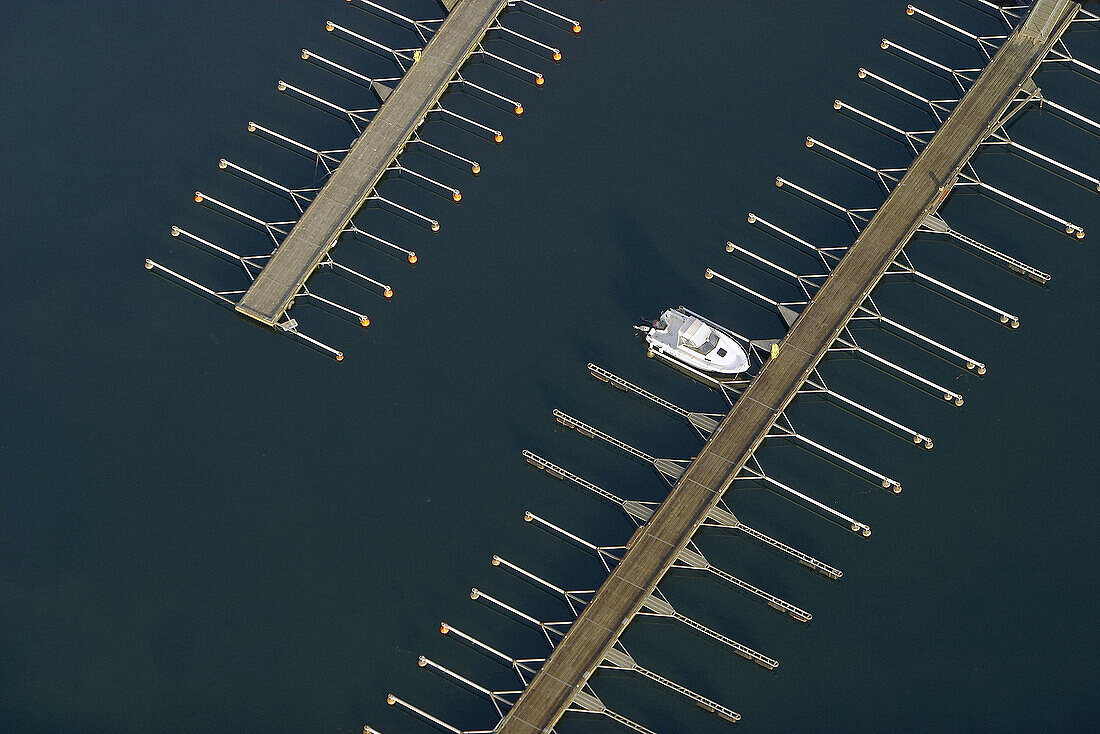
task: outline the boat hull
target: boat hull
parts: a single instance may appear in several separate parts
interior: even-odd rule
[[[662,314],[661,319],[646,332],[646,340],[650,351],[672,362],[681,364],[693,371],[717,378],[730,378],[749,370],[749,361],[747,353],[734,337],[713,324],[691,314],[681,307],[680,309],[668,309]]]

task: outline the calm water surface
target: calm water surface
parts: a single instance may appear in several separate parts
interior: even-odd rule
[[[359,223],[420,253],[417,267],[361,244],[341,245],[339,258],[394,285],[392,303],[326,273],[315,290],[372,315],[368,331],[303,304],[293,312],[307,332],[344,350],[343,365],[260,329],[140,267],[148,256],[222,289],[243,287],[242,273],[167,236],[172,223],[245,254],[266,250],[263,235],[189,201],[196,188],[271,220],[291,217],[290,204],[216,170],[222,156],[296,187],[316,181],[312,164],[246,134],[249,118],[320,147],[342,148],[352,129],[274,92],[279,77],[356,108],[373,104],[365,91],[296,59],[302,46],[369,73],[387,73],[384,61],[325,34],[326,18],[398,44],[401,28],[337,2],[242,2],[11,2],[0,4],[1,146],[5,184],[3,389],[0,393],[0,730],[13,733],[284,732],[430,731],[383,702],[391,690],[467,729],[492,726],[489,706],[414,665],[420,652],[494,687],[512,687],[511,673],[434,632],[443,619],[519,657],[546,654],[538,635],[466,598],[473,584],[550,621],[566,616],[563,604],[488,565],[496,552],[568,588],[594,588],[602,578],[597,561],[521,522],[528,509],[604,545],[624,543],[632,529],[617,509],[525,467],[519,451],[529,447],[624,497],[659,500],[667,489],[648,469],[556,426],[550,412],[558,406],[658,456],[690,457],[700,445],[686,427],[588,378],[591,360],[695,410],[720,410],[720,397],[647,360],[629,325],[679,302],[762,339],[782,334],[777,317],[701,278],[708,266],[788,300],[797,292],[724,253],[727,239],[809,272],[814,265],[744,221],[750,209],[821,245],[852,242],[846,223],[773,187],[779,174],[854,207],[881,203],[876,184],[805,149],[808,133],[884,167],[907,164],[906,148],[831,110],[836,96],[913,130],[932,126],[927,115],[856,80],[861,64],[929,96],[952,97],[952,84],[879,50],[883,35],[957,67],[981,64],[970,49],[906,18],[902,2],[562,2],[585,26],[580,38],[514,15],[509,22],[563,48],[560,67],[497,41],[493,47],[547,73],[544,90],[485,66],[469,76],[526,104],[523,119],[461,94],[447,102],[505,131],[503,147],[435,121],[424,135],[482,162],[481,177],[417,153],[403,160],[464,189],[462,205],[402,181],[385,183],[384,193],[442,220],[441,233],[370,210]],[[699,542],[714,563],[814,612],[803,626],[714,581],[677,574],[662,587],[681,611],[783,662],[774,676],[670,623],[639,621],[624,639],[638,661],[743,713],[742,731],[1093,731],[1100,721],[1095,569],[1096,249],[975,195],[954,196],[943,211],[954,227],[1054,274],[1049,290],[1029,285],[940,241],[920,239],[910,250],[919,266],[1021,316],[1016,333],[909,283],[880,287],[878,300],[892,316],[988,363],[982,380],[872,330],[866,343],[965,394],[961,411],[853,361],[829,360],[823,371],[834,387],[935,437],[935,451],[923,452],[828,405],[802,399],[791,415],[808,433],[900,479],[906,490],[896,497],[790,446],[766,447],[760,457],[776,475],[874,526],[866,541],[763,490],[738,490],[729,501],[745,521],[845,570],[834,584],[734,536],[707,534]],[[986,154],[976,161],[989,180],[1100,234],[1096,195],[1008,155]],[[601,672],[594,685],[607,704],[663,733],[728,731],[718,720],[632,676]],[[1093,173],[1100,170],[1100,138],[1034,111],[1012,127],[1019,140]],[[1100,117],[1100,85],[1072,72],[1045,71],[1038,81],[1051,99]],[[928,7],[984,33],[997,24],[962,4],[934,1]],[[567,717],[561,734],[618,732],[613,723]],[[1096,33],[1074,32],[1070,45],[1095,65],[1100,59]],[[408,2],[409,13],[429,16],[433,2]]]

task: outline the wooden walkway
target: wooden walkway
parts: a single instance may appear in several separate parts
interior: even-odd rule
[[[1068,0],[1037,0],[1025,22],[1011,35],[876,214],[782,341],[779,354],[760,371],[651,519],[636,532],[625,555],[495,731],[499,734],[548,733],[570,704],[747,461],[853,315],[929,213],[936,211],[960,170],[1007,109],[1057,39],[1063,34],[1080,5]]]
[[[236,310],[268,325],[275,325],[367,198],[461,67],[506,5],[506,0],[459,0],[443,23],[360,137],[352,145],[349,152],[237,304]]]

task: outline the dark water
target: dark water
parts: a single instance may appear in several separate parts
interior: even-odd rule
[[[930,127],[926,115],[857,81],[860,64],[932,96],[951,97],[951,84],[879,51],[882,35],[959,67],[981,63],[969,49],[905,18],[903,3],[618,2],[561,4],[585,24],[579,39],[521,17],[511,23],[563,48],[560,68],[496,41],[496,48],[547,73],[544,90],[484,67],[469,75],[526,103],[523,119],[462,95],[448,101],[505,131],[503,148],[436,121],[424,133],[483,163],[480,178],[417,154],[403,160],[464,189],[461,207],[405,182],[386,183],[385,193],[441,219],[441,233],[371,211],[359,223],[420,253],[416,268],[361,244],[342,245],[338,256],[394,285],[392,303],[324,274],[315,289],[373,316],[367,332],[304,304],[294,310],[305,331],[344,350],[343,365],[260,329],[141,268],[147,256],[222,288],[243,287],[242,273],[167,236],[172,223],[244,253],[265,251],[263,236],[189,201],[197,188],[272,220],[291,216],[289,204],[216,171],[221,155],[296,187],[314,181],[312,165],[244,133],[249,118],[321,147],[342,147],[351,129],[274,93],[277,77],[353,106],[370,104],[362,90],[295,59],[304,45],[355,68],[382,72],[381,60],[326,36],[326,17],[396,43],[401,29],[337,3],[8,2],[0,5],[2,159],[5,172],[4,275],[0,591],[0,730],[7,732],[356,732],[367,722],[387,733],[430,730],[383,702],[390,690],[468,729],[493,725],[487,705],[414,665],[421,651],[491,687],[512,687],[511,673],[434,632],[441,618],[519,657],[545,654],[538,635],[466,599],[474,584],[547,620],[564,618],[562,604],[488,565],[495,552],[569,588],[593,588],[601,578],[596,560],[522,523],[526,508],[602,544],[624,543],[632,529],[617,509],[525,467],[519,451],[528,446],[627,498],[660,499],[665,488],[647,468],[557,428],[550,411],[558,406],[660,456],[689,457],[699,444],[685,427],[589,379],[589,359],[696,410],[719,410],[720,397],[645,359],[628,325],[680,302],[760,338],[781,334],[775,316],[701,279],[708,265],[786,300],[796,293],[723,252],[726,239],[807,270],[813,266],[744,221],[750,209],[817,243],[850,243],[845,223],[772,187],[777,173],[855,207],[880,203],[875,184],[803,148],[808,133],[872,162],[905,165],[906,149],[830,109],[834,96],[908,127]],[[944,211],[954,227],[1054,274],[1050,289],[1039,289],[933,239],[911,246],[919,266],[1021,316],[1015,333],[908,283],[880,287],[880,305],[898,319],[986,361],[990,374],[977,380],[873,330],[867,343],[967,395],[961,411],[855,362],[830,360],[823,370],[835,387],[936,438],[935,451],[922,452],[825,404],[801,400],[791,415],[808,433],[904,481],[897,498],[792,447],[765,448],[760,457],[777,475],[875,527],[867,542],[761,489],[729,497],[743,520],[845,570],[843,583],[831,583],[741,539],[712,533],[699,541],[713,562],[815,613],[805,627],[716,582],[674,575],[662,587],[679,609],[783,662],[774,676],[670,623],[638,621],[624,639],[638,661],[743,713],[742,731],[1093,731],[1097,724],[1095,475],[1096,250],[975,195],[955,195]],[[977,162],[993,183],[1100,233],[1097,196],[1008,155],[985,154]],[[662,732],[727,731],[719,721],[642,680],[601,672],[595,686],[608,705]],[[1013,126],[1018,139],[1092,173],[1100,170],[1100,139],[1034,111]],[[1100,116],[1098,84],[1071,72],[1044,71],[1038,81],[1052,100]],[[960,4],[934,2],[943,15],[990,33],[997,25]],[[559,732],[615,732],[615,724],[569,716]],[[1096,64],[1097,33],[1075,32],[1069,45]]]

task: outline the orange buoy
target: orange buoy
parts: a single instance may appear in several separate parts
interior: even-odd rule
[[[462,194],[459,190],[455,189],[452,194],[452,198],[455,203],[460,202],[462,198]]]
[[[435,232],[439,232],[440,227],[439,223],[436,221],[432,221],[431,224],[431,231]]]
[[[359,319],[360,326],[365,328],[369,326],[371,322],[369,317],[364,316]]]
[[[471,169],[474,175],[480,174],[481,170],[480,164],[476,163],[476,162],[472,164]]]
[[[522,104],[517,104],[514,109],[515,113],[517,116],[521,116],[524,112],[524,108]]]
[[[581,26],[579,23],[574,23],[572,29],[572,30],[574,34],[578,34],[582,31]]]
[[[449,626],[445,623],[441,623],[439,629],[441,634],[447,635],[450,630]]]
[[[341,362],[344,360],[344,354],[341,352],[337,352],[335,356],[336,361]]]
[[[502,143],[504,138],[502,134],[503,133],[498,132],[494,134],[494,138],[493,139],[495,143],[500,144]]]
[[[408,252],[407,259],[410,264],[414,264],[418,262],[418,256],[413,252]]]
[[[562,59],[562,54],[558,51],[554,51],[552,56],[552,60],[556,63],[560,62]]]
[[[393,297],[394,293],[393,289],[389,287],[386,287],[383,293],[385,298],[389,299]]]
[[[203,194],[200,192],[196,191],[194,195],[194,202],[199,203],[203,202],[204,198]]]
[[[544,85],[544,78],[541,74],[536,76],[535,81],[536,85],[540,87]]]
[[[331,32],[333,31],[335,27],[334,23],[330,21],[326,21],[325,27],[326,31]]]

